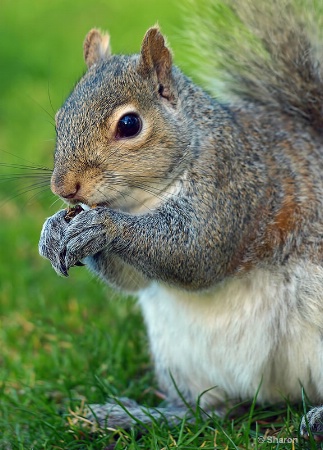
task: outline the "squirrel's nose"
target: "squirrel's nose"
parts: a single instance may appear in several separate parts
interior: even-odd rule
[[[51,181],[51,189],[54,194],[59,196],[65,199],[76,199],[78,195],[81,188],[80,182],[75,180],[70,177],[62,176],[63,175],[53,173]]]
[[[66,192],[61,192],[59,195],[64,198],[69,199],[74,199],[77,195],[80,189],[80,183],[76,183],[74,190],[72,192],[64,193]]]

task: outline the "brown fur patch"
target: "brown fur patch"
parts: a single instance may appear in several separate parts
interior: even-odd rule
[[[293,234],[297,227],[300,219],[299,205],[295,201],[296,195],[294,182],[291,178],[285,180],[283,186],[285,195],[280,207],[274,214],[273,218],[270,220],[269,208],[264,208],[259,214],[258,221],[254,223],[253,229],[244,237],[239,250],[231,262],[229,272],[234,273],[238,272],[242,274],[251,271],[257,264],[257,263],[271,257],[286,241],[291,234]],[[268,223],[263,232],[261,232],[261,224]],[[268,198],[271,198],[268,192]]]
[[[280,206],[276,211],[272,220],[268,224],[264,232],[263,238],[261,239],[260,244],[256,249],[255,253],[260,261],[271,256],[278,251],[285,244],[288,237],[294,233],[298,225],[297,224],[299,220],[299,206],[295,200],[296,196],[294,180],[290,178],[286,178],[282,187],[285,194]]]
[[[279,234],[281,242],[285,240],[288,234],[294,231],[296,227],[296,218],[298,210],[298,206],[295,200],[296,195],[295,190],[294,181],[290,178],[285,180],[284,187],[285,195],[281,206],[279,210],[277,211],[273,221],[268,227],[269,234],[274,233]]]

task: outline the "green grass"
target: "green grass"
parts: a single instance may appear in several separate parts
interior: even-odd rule
[[[122,449],[273,448],[292,448],[292,443],[274,444],[256,440],[267,431],[286,438],[295,437],[301,409],[252,410],[234,420],[226,418],[202,422],[197,415],[197,424],[183,423],[174,428],[155,424],[142,437],[134,432],[92,433],[80,423],[73,424],[68,418],[69,410],[78,411],[83,404],[104,402],[108,395],[128,396],[148,405],[157,405],[158,401],[142,319],[132,298],[123,298],[98,282],[83,268],[75,268],[68,279],[59,278],[47,262],[39,257],[37,247],[40,230],[45,218],[61,207],[46,187],[43,191],[32,191],[22,194],[33,181],[27,178],[28,170],[0,167],[0,449],[106,449],[111,448]],[[87,31],[94,26],[110,30],[112,37],[112,46],[115,52],[137,52],[145,29],[158,21],[170,39],[177,63],[185,60],[185,44],[179,36],[177,29],[181,21],[176,1],[125,0],[121,1],[53,1],[2,0],[0,8],[0,164],[31,164],[51,167],[54,144],[53,116],[77,79],[85,70],[82,58],[82,42]]]

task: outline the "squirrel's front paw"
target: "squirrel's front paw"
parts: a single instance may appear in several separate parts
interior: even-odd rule
[[[67,272],[65,266],[65,261],[61,259],[60,250],[61,242],[66,231],[68,227],[68,223],[65,219],[66,215],[66,210],[62,210],[57,213],[51,217],[46,220],[43,226],[41,233],[39,244],[39,253],[50,261],[57,274],[67,276]]]
[[[63,271],[65,268],[66,276],[69,269],[87,256],[92,256],[105,248],[109,243],[107,226],[105,221],[107,210],[101,207],[82,212],[72,219],[65,231],[61,241],[59,253],[59,259],[63,264]]]

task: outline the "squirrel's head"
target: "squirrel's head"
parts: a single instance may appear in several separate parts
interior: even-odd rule
[[[148,30],[144,37],[139,55],[111,55],[108,35],[103,35],[97,30],[91,30],[86,37],[84,44],[84,56],[88,69],[56,116],[57,141],[55,155],[55,164],[51,183],[52,191],[70,204],[83,203],[91,206],[99,204],[126,210],[140,210],[141,206],[156,205],[172,186],[181,169],[189,143],[186,120],[181,111],[178,86],[176,80],[177,69],[173,68],[171,54],[159,29],[155,27]]]

